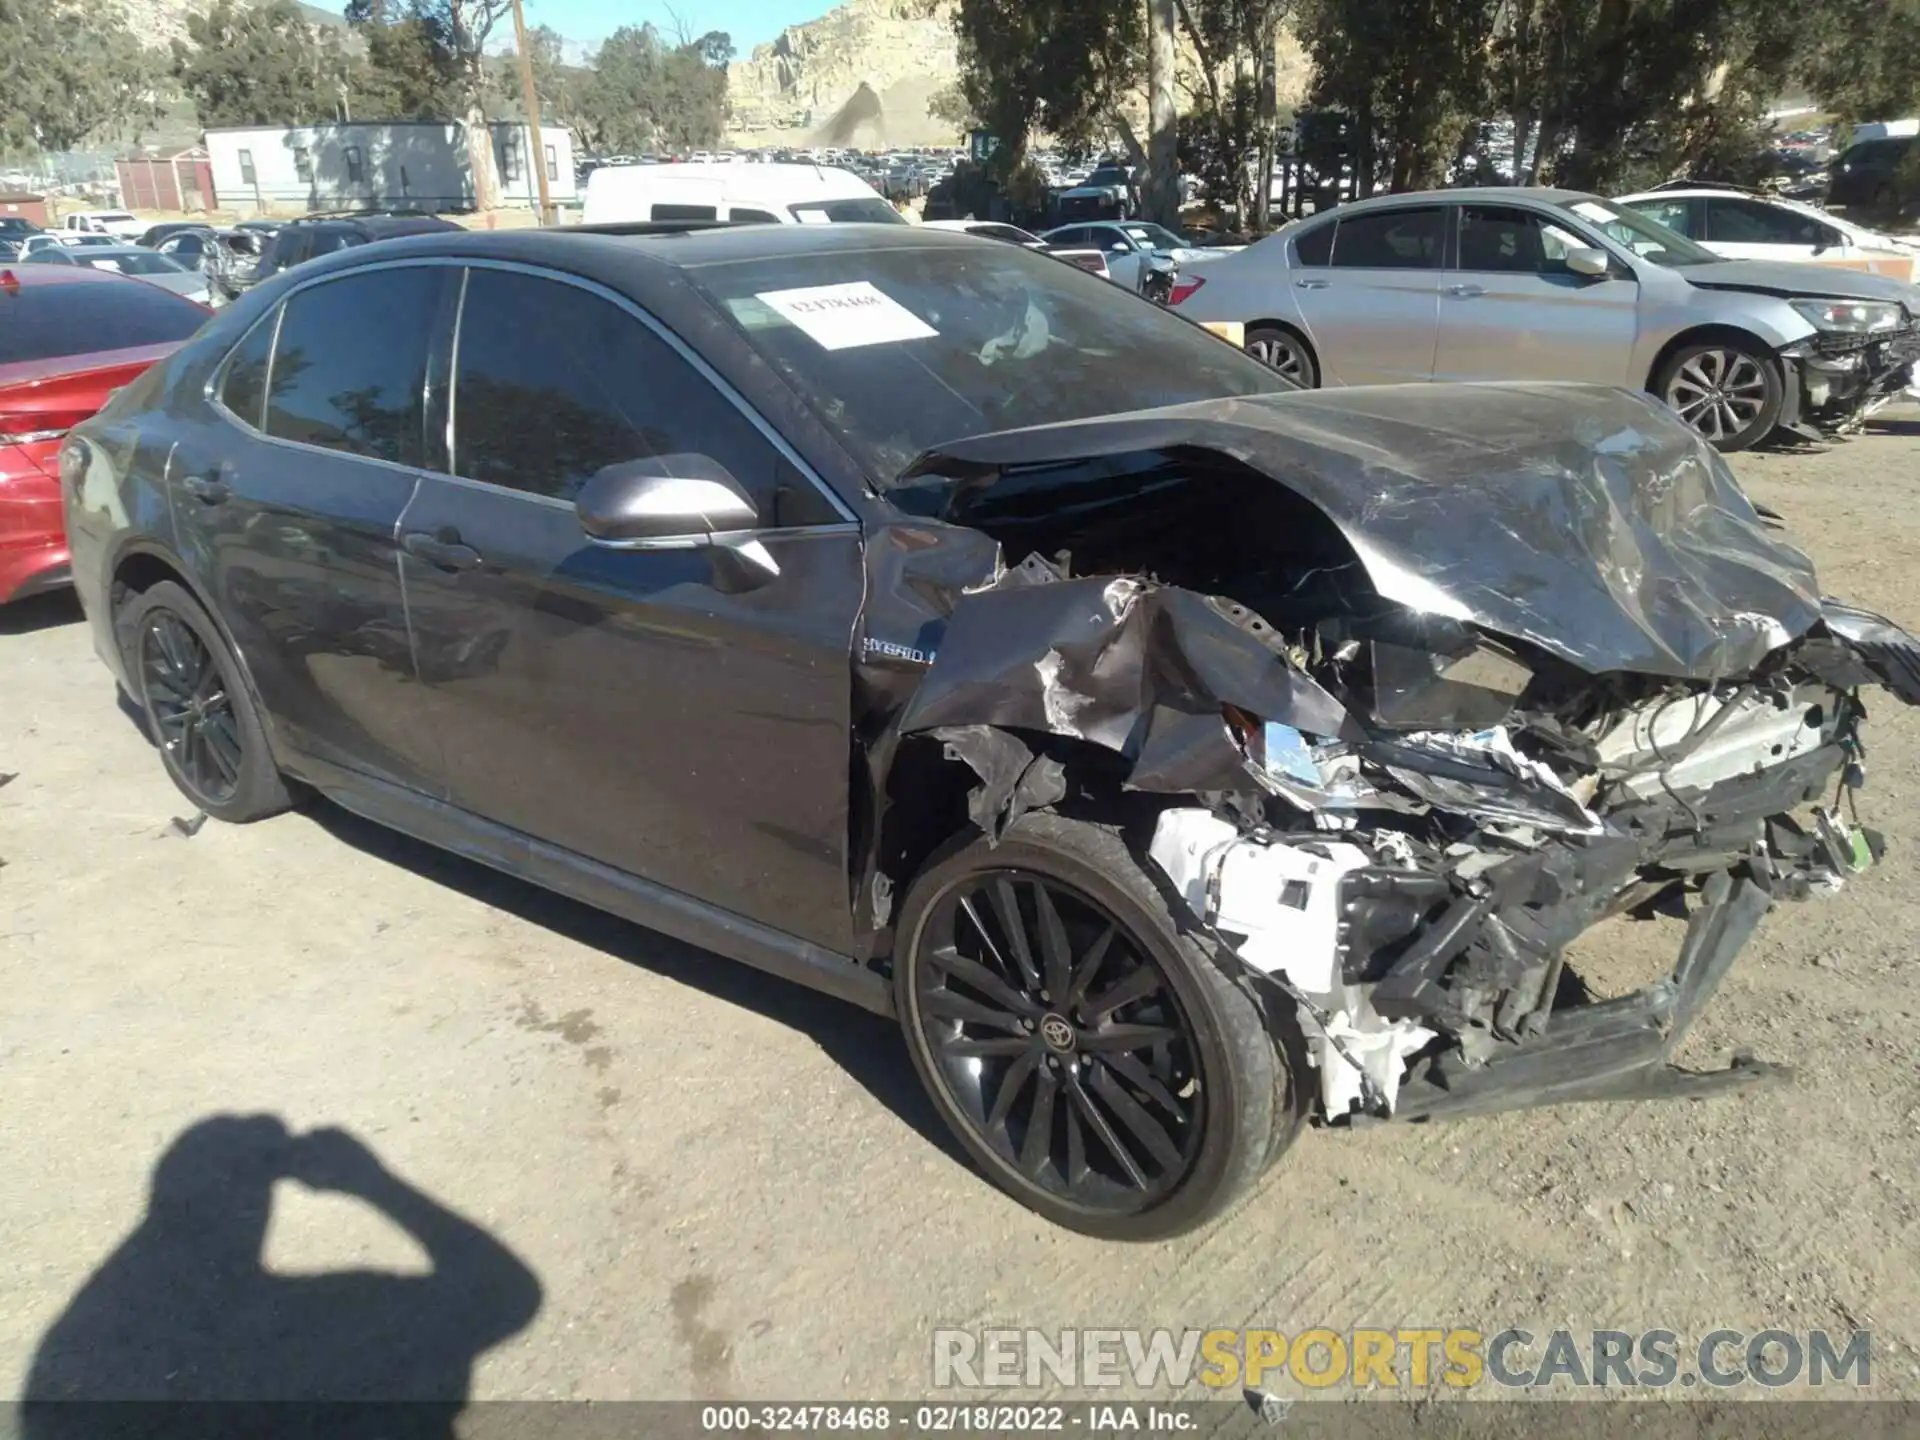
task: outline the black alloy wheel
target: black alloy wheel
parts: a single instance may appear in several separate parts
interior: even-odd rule
[[[127,673],[169,776],[188,799],[213,817],[240,824],[280,812],[293,803],[286,781],[280,776],[243,673],[211,618],[184,586],[164,580],[129,598],[116,620],[115,631],[124,638]]]
[[[140,679],[149,713],[169,770],[187,793],[206,809],[230,802],[238,785],[244,759],[238,725],[229,688],[209,649],[176,613],[162,609],[149,614],[137,639]]]
[[[1292,1140],[1303,1121],[1290,1060],[1252,996],[1174,918],[1168,897],[1115,829],[1046,812],[1017,818],[996,847],[974,830],[953,839],[909,885],[896,922],[895,1001],[910,1054],[936,1108],[985,1176],[1026,1206],[1061,1225],[1103,1238],[1151,1241],[1187,1232],[1228,1209]]]
[[[1193,1166],[1208,1102],[1195,1061],[1192,1028],[1161,969],[1099,905],[1062,883],[1021,871],[991,871],[947,891],[929,919],[916,999],[920,1024],[950,1094],[989,1145],[1035,1184],[1076,1207],[1129,1213],[1170,1194]]]

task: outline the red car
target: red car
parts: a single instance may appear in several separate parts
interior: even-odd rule
[[[0,265],[0,604],[67,584],[69,555],[62,522],[57,454],[65,432],[103,407],[114,390],[129,383],[199,329],[209,313],[203,306],[139,281],[85,268]]]

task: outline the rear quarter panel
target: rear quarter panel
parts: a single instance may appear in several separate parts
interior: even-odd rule
[[[1263,320],[1282,321],[1306,333],[1308,328],[1296,303],[1292,287],[1293,273],[1289,261],[1291,233],[1283,231],[1242,249],[1192,267],[1191,275],[1206,281],[1176,312],[1196,321],[1237,321],[1249,325]]]

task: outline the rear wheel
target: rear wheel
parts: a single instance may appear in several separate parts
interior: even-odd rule
[[[1759,342],[1728,338],[1708,340],[1685,345],[1667,359],[1655,379],[1653,390],[1681,419],[1723,453],[1743,450],[1765,438],[1777,425],[1785,391],[1779,362]]]
[[[188,799],[213,817],[240,824],[287,809],[292,800],[269,752],[265,734],[238,665],[207,613],[181,585],[164,580],[131,598],[121,631],[128,639],[129,672],[150,733],[169,776]]]
[[[1303,337],[1291,330],[1281,326],[1255,325],[1246,330],[1245,347],[1247,353],[1304,388],[1317,388],[1319,384],[1317,363],[1310,346]]]
[[[1108,1238],[1143,1240],[1180,1235],[1226,1210],[1291,1140],[1299,1125],[1287,1064],[1253,1003],[1175,924],[1164,897],[1114,832],[1083,822],[1032,813],[1019,819],[996,849],[977,837],[937,859],[915,880],[902,906],[895,998],[914,1063],[944,1119],[989,1178],[1028,1207],[1069,1228]]]

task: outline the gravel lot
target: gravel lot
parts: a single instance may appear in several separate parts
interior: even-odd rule
[[[407,1388],[482,1397],[910,1397],[927,1393],[932,1327],[1469,1325],[1480,1328],[1873,1329],[1875,1393],[1920,1399],[1920,1098],[1914,956],[1920,896],[1920,715],[1877,703],[1863,815],[1889,834],[1889,862],[1838,899],[1776,910],[1692,1035],[1689,1059],[1718,1066],[1736,1046],[1798,1068],[1798,1084],[1705,1103],[1567,1108],[1437,1126],[1307,1135],[1246,1208],[1203,1234],[1160,1248],[1119,1248],[1055,1230],[996,1193],[955,1158],[889,1024],[401,839],[324,805],[253,826],[175,830],[186,810],[95,659],[72,601],[53,596],[0,615],[0,827],[0,1396],[22,1394],[37,1350],[62,1382],[161,1375],[213,1395],[235,1374],[266,1393]],[[1834,592],[1920,625],[1920,419],[1909,409],[1838,446],[1737,457],[1755,499],[1780,510]],[[1582,943],[1593,970],[1648,977],[1672,960],[1679,922],[1611,923]],[[433,1338],[426,1360],[398,1367],[394,1335]]]

